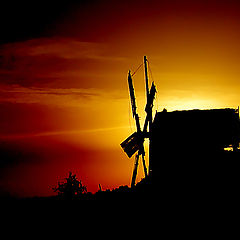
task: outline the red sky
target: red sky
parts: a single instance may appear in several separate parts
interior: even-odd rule
[[[237,1],[122,1],[74,1],[67,4],[51,5],[44,1],[37,1],[33,4],[29,5],[23,1],[13,8],[10,3],[2,8],[4,12],[1,16],[4,20],[0,50],[0,192],[8,192],[19,196],[48,195],[53,194],[51,187],[68,175],[68,171],[74,171],[87,187],[89,191],[97,191],[99,182],[103,189],[129,184],[133,165],[133,159],[128,159],[121,149],[119,145],[135,128],[134,123],[131,117],[127,84],[127,73],[130,68],[133,72],[141,63],[144,55],[148,56],[153,77],[158,91],[154,109],[162,110],[165,106],[168,110],[202,108],[237,107],[240,101],[239,96],[240,85],[239,76],[240,50],[239,46],[240,24],[240,5]],[[143,70],[135,75],[134,80],[140,116],[144,119],[144,106],[145,100]],[[138,181],[144,175],[140,167]]]

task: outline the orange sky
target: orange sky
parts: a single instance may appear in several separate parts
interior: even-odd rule
[[[25,29],[26,34],[16,32],[16,38],[6,39],[0,46],[0,134],[1,166],[0,190],[23,196],[44,195],[53,195],[51,188],[61,179],[67,176],[69,170],[74,171],[87,187],[89,191],[96,191],[100,182],[103,189],[129,184],[133,165],[133,159],[129,160],[118,145],[135,129],[130,110],[127,82],[127,73],[130,68],[133,72],[141,63],[144,55],[148,56],[152,73],[149,80],[154,80],[158,90],[154,110],[161,110],[165,107],[169,110],[179,109],[237,107],[240,102],[239,92],[240,88],[239,73],[240,54],[239,40],[240,30],[239,3],[235,1],[129,1],[89,1],[89,3],[83,3],[68,7],[66,12],[62,8],[57,17],[53,14],[51,21],[38,30],[41,19],[33,19],[33,31],[31,27]],[[142,122],[145,117],[144,108],[145,100],[143,72],[142,68],[134,77],[138,108]],[[138,180],[144,175],[140,167]],[[23,22],[30,24],[31,20],[25,17]],[[11,29],[15,25],[11,22]],[[13,12],[18,15],[25,14]]]

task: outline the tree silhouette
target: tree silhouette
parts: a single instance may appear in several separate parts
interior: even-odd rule
[[[87,191],[87,187],[82,184],[81,180],[76,179],[76,175],[73,175],[72,172],[69,172],[69,174],[68,178],[65,178],[66,182],[60,183],[62,182],[58,182],[58,186],[53,188],[54,192],[58,192],[58,196],[62,197],[65,199],[76,199],[82,196],[82,194],[86,193]]]

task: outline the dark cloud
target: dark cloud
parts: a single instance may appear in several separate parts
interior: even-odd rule
[[[28,162],[36,163],[40,161],[40,156],[39,152],[35,151],[31,148],[28,147],[30,146],[22,146],[18,143],[13,141],[8,141],[1,139],[0,142],[0,171],[2,174],[5,170],[5,168],[11,167],[25,163],[30,163]]]
[[[120,64],[124,64],[126,59],[122,57],[116,56],[108,52],[107,46],[103,44],[88,42],[83,42],[73,38],[54,37],[50,38],[40,38],[19,42],[5,44],[0,47],[0,83],[10,85],[14,84],[25,87],[37,87],[60,88],[82,88],[101,87],[105,86],[104,81],[109,82],[109,77],[105,74],[109,72],[109,68],[113,69],[116,68],[120,69]]]
[[[50,161],[54,162],[58,161],[59,158],[63,158],[67,156],[71,157],[77,153],[81,155],[87,150],[82,149],[81,146],[75,147],[68,143],[57,139],[51,136],[46,136],[36,137],[32,136],[32,137],[21,138],[21,140],[13,138],[7,139],[0,138],[0,168],[4,169],[5,168],[20,165],[25,163],[36,164],[42,163],[46,161]]]
[[[235,0],[218,0],[204,1],[174,0],[170,1],[164,0],[134,0],[130,1],[124,0],[79,0],[57,1],[42,0],[30,1],[29,0],[17,1],[10,0],[1,2],[0,19],[0,24],[1,34],[0,43],[12,42],[41,37],[46,36],[60,35],[65,36],[77,36],[83,39],[100,39],[105,40],[108,35],[113,33],[121,27],[137,27],[137,24],[132,25],[134,21],[139,22],[139,26],[150,18],[155,18],[167,13],[171,13],[176,15],[188,13],[188,15],[194,15],[199,14],[204,17],[220,13],[228,16],[233,15],[238,16],[239,1]]]
[[[10,0],[1,2],[0,15],[0,28],[1,33],[0,44],[10,42],[14,42],[34,38],[41,36],[47,36],[51,35],[57,21],[67,15],[76,5],[80,6],[84,6],[84,2],[88,2],[83,0],[77,1],[73,0],[67,1],[53,1],[41,0],[31,1],[27,0],[19,1]]]
[[[7,84],[17,84],[21,86],[37,86],[46,84],[56,81],[57,77],[51,74],[57,72],[61,73],[61,69],[64,69],[65,62],[61,60],[57,57],[31,57],[12,57],[16,60],[8,60],[6,57],[4,62],[1,66],[0,73],[0,82]],[[54,62],[54,65],[51,64]]]

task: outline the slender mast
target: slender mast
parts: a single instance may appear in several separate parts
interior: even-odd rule
[[[146,89],[147,103],[148,103],[150,99],[149,98],[150,94],[149,90],[148,75],[147,62],[147,58],[148,57],[144,56],[144,63],[145,75]],[[152,109],[149,111],[147,111],[147,116],[144,126],[144,132],[147,131],[147,126],[149,122],[149,143],[151,142],[151,137],[150,139],[152,124]],[[149,144],[149,172],[148,174],[151,175],[152,173],[152,164],[150,150],[150,145],[152,144]]]
[[[147,58],[148,57],[144,56],[144,63],[145,75],[146,89],[146,96],[148,100],[149,90],[148,77],[147,62]]]

